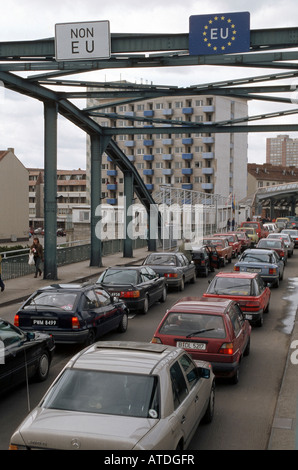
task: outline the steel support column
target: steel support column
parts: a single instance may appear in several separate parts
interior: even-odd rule
[[[125,200],[124,209],[124,229],[123,252],[123,257],[133,257],[133,250],[132,227],[132,211],[134,188],[134,178],[132,173],[128,172],[124,172],[124,197],[125,195],[124,202]]]
[[[91,243],[90,266],[102,266],[102,251],[101,228],[101,222],[98,223],[98,217],[101,217],[101,210],[100,206],[101,202],[101,174],[102,156],[111,138],[109,137],[100,136],[97,134],[93,134],[90,136],[91,142]]]
[[[45,253],[44,266],[44,278],[56,280],[57,278],[57,215],[57,111],[57,103],[45,101],[44,106],[44,171],[45,176],[44,195],[44,249]]]

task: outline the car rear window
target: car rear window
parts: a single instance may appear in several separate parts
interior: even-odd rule
[[[49,392],[43,404],[44,408],[101,414],[106,414],[147,418],[158,418],[160,409],[159,396],[158,378],[155,376],[131,374],[100,371],[94,370],[70,369],[66,369],[60,378]]]
[[[189,337],[220,338],[225,338],[226,334],[224,322],[222,316],[202,313],[198,314],[188,313],[171,312],[166,318],[159,331],[160,334],[173,336],[173,335]]]
[[[134,284],[132,285],[138,284],[138,273],[136,270],[110,269],[112,270],[108,270],[103,273],[98,280],[98,283],[109,284]]]
[[[146,260],[144,264],[157,265],[169,265],[176,266],[176,258],[175,256],[167,255],[150,255]]]
[[[219,277],[215,277],[212,282],[209,286],[207,292],[211,294],[222,295],[235,295],[248,296],[252,295],[252,284],[250,279],[229,278]]]
[[[48,307],[57,308],[65,310],[73,310],[75,302],[77,297],[77,293],[57,292],[39,292],[32,298],[28,301],[24,307],[24,309],[29,308]]]

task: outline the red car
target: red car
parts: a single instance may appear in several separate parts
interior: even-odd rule
[[[240,307],[236,302],[228,299],[218,299],[190,297],[181,299],[168,310],[156,330],[151,342],[181,347],[186,350],[196,360],[209,361],[212,365],[214,374],[218,377],[230,378],[233,383],[237,383],[239,378],[239,368],[243,357],[250,353],[250,343],[251,327],[249,323],[244,317]]]
[[[236,231],[236,234],[241,244],[241,251],[245,251],[245,249],[250,248],[252,243],[251,240],[245,231]]]
[[[204,296],[204,297],[221,298],[226,298],[234,300],[239,304],[246,318],[252,325],[263,326],[263,314],[269,312],[269,306],[271,293],[270,288],[266,286],[258,273],[237,272],[233,273],[226,273],[220,272],[212,280]]]
[[[280,257],[284,262],[285,266],[286,265],[288,258],[288,250],[283,240],[281,239],[265,238],[260,240],[256,246],[256,248],[269,249],[271,249],[275,251]]]
[[[215,234],[212,236],[217,237],[223,237],[227,239],[230,246],[232,246],[232,250],[233,256],[234,258],[240,254],[241,252],[241,242],[238,238],[236,234],[232,232],[228,232],[230,233],[223,233]]]

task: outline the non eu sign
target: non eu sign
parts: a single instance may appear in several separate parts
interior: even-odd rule
[[[202,15],[195,15],[190,17],[189,25],[189,55],[195,55],[225,54],[245,52],[249,51],[250,45],[250,12],[238,12],[236,13],[229,13]]]
[[[109,21],[98,21],[94,22],[72,23],[55,24],[55,39],[56,59],[57,61],[106,59],[110,57],[111,51],[110,28]]]

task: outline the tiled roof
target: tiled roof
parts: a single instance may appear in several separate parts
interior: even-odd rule
[[[258,180],[263,180],[279,182],[291,182],[298,181],[298,168],[294,166],[287,166],[267,164],[263,164],[249,163],[247,166],[248,173],[254,177]]]

